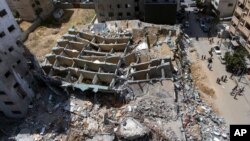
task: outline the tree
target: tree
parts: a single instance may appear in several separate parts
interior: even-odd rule
[[[200,0],[196,0],[196,4],[197,8],[201,9],[202,7],[203,9],[203,5],[204,6],[202,1]]]
[[[239,72],[246,73],[243,71],[245,71],[247,67],[246,64],[245,58],[248,54],[247,55],[247,51],[245,51],[245,48],[241,47],[237,47],[239,48],[235,49],[234,53],[226,52],[225,56],[224,56],[226,63],[226,70],[229,72],[236,74]]]

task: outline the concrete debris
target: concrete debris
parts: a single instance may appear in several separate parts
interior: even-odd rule
[[[141,43],[136,47],[136,51],[147,49],[148,49],[148,47],[147,43],[143,42]]]
[[[31,137],[30,135],[30,130],[28,129],[22,129],[19,133],[15,138],[16,141],[33,141],[32,135]]]
[[[168,103],[166,100],[160,99],[150,99],[146,100],[144,99],[140,101],[139,101],[137,106],[134,110],[134,113],[136,117],[146,117],[152,120],[156,120],[158,118],[163,118],[167,121],[168,121],[177,117],[176,112],[176,106],[173,104]]]
[[[190,72],[189,64],[190,64],[189,58],[187,50],[188,47],[180,40],[179,49],[179,55],[183,57],[179,61],[179,65],[178,69],[182,71],[178,73],[180,73],[184,74],[182,79],[178,79],[174,78],[177,80],[175,89],[176,88],[178,93],[183,93],[183,97],[182,101],[183,101],[180,111],[180,113],[182,116],[183,126],[187,140],[228,140],[228,135],[229,131],[225,129],[228,129],[223,118],[219,117],[211,108],[209,105],[200,98],[198,90],[194,86]]]
[[[150,130],[146,127],[141,124],[136,120],[132,118],[129,117],[129,118],[124,119],[121,123],[117,130],[116,135],[120,138],[122,138],[130,140],[134,140],[142,137],[148,134]]]
[[[115,137],[112,135],[106,134],[108,135],[96,135],[92,138],[94,139],[88,139],[85,141],[114,141]]]

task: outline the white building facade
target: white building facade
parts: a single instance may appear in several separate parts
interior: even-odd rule
[[[23,55],[24,51],[22,44],[19,40],[22,35],[22,33],[11,12],[5,0],[0,0],[0,116],[3,115],[13,118],[21,118],[25,116],[27,112],[28,106],[34,94],[30,86],[32,82],[33,78],[29,71],[29,68],[27,64],[27,61]]]

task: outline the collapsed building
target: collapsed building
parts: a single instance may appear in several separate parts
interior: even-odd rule
[[[46,60],[42,66],[45,73],[51,77],[53,77],[63,81],[62,87],[75,89],[76,88],[83,91],[88,90],[107,92],[120,93],[127,91],[127,84],[136,83],[158,81],[172,78],[172,70],[171,57],[167,55],[163,57],[150,59],[146,61],[143,61],[133,42],[131,34],[122,34],[116,37],[112,37],[102,36],[89,31],[77,31],[74,29],[70,29],[68,34],[65,34],[63,37],[52,50],[51,54],[46,55]],[[142,41],[141,45],[148,49],[150,45],[148,40],[148,43]],[[138,21],[134,23],[143,24]],[[114,26],[117,23],[113,23]]]

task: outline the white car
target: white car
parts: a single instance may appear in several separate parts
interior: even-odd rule
[[[215,46],[214,45],[213,50],[216,54],[217,55],[221,55],[221,51],[219,46]]]

